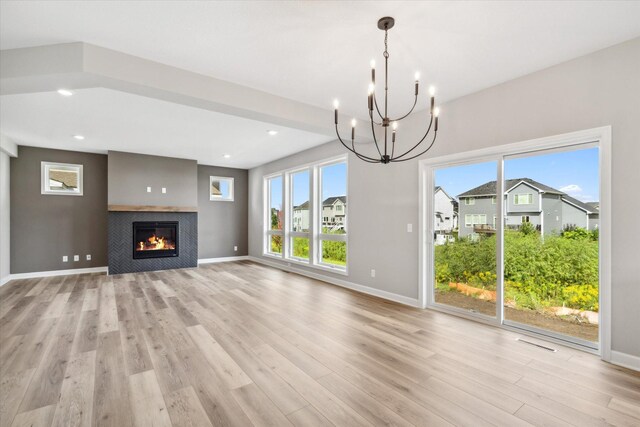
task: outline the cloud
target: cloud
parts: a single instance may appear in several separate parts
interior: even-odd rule
[[[560,188],[559,190],[570,195],[570,196],[574,196],[578,195],[582,192],[582,188],[579,185],[575,184],[570,184]]]

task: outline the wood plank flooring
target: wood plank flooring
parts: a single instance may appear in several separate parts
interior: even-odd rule
[[[440,313],[410,308],[247,261],[207,265],[193,269],[111,276],[83,275],[13,281],[0,288],[0,427],[19,426],[368,426],[374,425],[419,426],[527,426],[569,426],[640,426],[640,374],[601,362],[596,356],[561,346],[556,354],[516,341],[517,334]]]

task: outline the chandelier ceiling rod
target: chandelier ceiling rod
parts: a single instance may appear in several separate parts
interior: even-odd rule
[[[396,24],[393,17],[383,17],[378,22],[378,28],[385,32],[383,57],[385,61],[384,74],[384,102],[383,106],[384,114],[380,111],[375,91],[375,62],[371,60],[371,80],[368,93],[368,110],[373,140],[379,157],[374,157],[358,152],[355,147],[355,133],[356,119],[351,120],[351,146],[344,142],[339,132],[338,125],[338,101],[334,100],[334,120],[337,137],[343,146],[363,161],[370,163],[380,163],[387,164],[393,162],[399,162],[411,160],[422,155],[431,149],[435,142],[437,137],[439,108],[435,107],[434,87],[430,88],[429,124],[423,137],[409,149],[401,154],[395,156],[396,134],[399,121],[409,116],[414,110],[418,102],[419,88],[419,73],[415,74],[414,103],[407,113],[395,119],[389,119],[388,104],[388,63],[389,59],[388,46],[388,31]],[[434,131],[432,140],[424,150],[416,154],[412,152],[421,145],[428,136],[433,126]],[[376,133],[376,126],[382,127],[384,131],[384,143],[382,152]],[[391,149],[389,153],[388,129],[390,125],[392,129],[391,140]],[[374,121],[374,110],[380,118],[381,122]]]

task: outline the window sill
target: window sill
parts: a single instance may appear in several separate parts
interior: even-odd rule
[[[328,265],[322,264],[313,264],[309,261],[302,259],[290,258],[286,258],[276,254],[267,253],[263,253],[263,256],[271,259],[278,260],[284,263],[294,264],[300,266],[332,273],[341,275],[348,276],[348,272],[347,267],[333,267]]]

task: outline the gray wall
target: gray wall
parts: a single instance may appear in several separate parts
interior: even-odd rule
[[[475,204],[471,205],[467,205],[464,198],[459,199],[459,237],[466,237],[474,232],[473,226],[469,227],[466,227],[465,222],[465,215],[472,214],[486,214],[486,219],[485,224],[493,226],[493,217],[498,215],[497,204],[493,204],[491,196],[487,197],[475,197]]]
[[[544,217],[543,230],[545,234],[558,233],[562,231],[562,203],[560,195],[550,194],[544,194],[542,198],[542,205]]]
[[[640,38],[489,88],[448,103],[442,109],[439,138],[428,157],[433,157],[601,126],[611,125],[613,134],[612,173],[613,202],[612,296],[613,350],[640,357],[640,334],[632,334],[640,323],[640,313],[636,306],[640,298],[640,265],[637,261],[637,243],[640,239],[640,231],[635,225],[635,212],[640,211],[640,199],[627,197],[636,192],[635,183],[640,182],[640,169],[636,166],[640,155],[640,104]],[[418,176],[418,160],[385,166],[367,164],[349,156],[349,281],[417,299],[419,282],[418,233],[406,233],[406,223],[412,223],[417,231],[419,211]],[[262,250],[262,177],[265,173],[344,153],[337,141],[249,170],[249,254],[261,258]],[[424,128],[424,115],[420,114],[406,120],[398,137],[399,143],[417,140]],[[370,278],[370,268],[376,268],[376,278]]]
[[[193,207],[197,206],[197,162],[192,160],[110,151],[108,155],[108,204],[123,205],[141,205]],[[168,190],[166,194],[161,193],[162,186]],[[148,186],[153,190],[149,193],[145,190]]]
[[[10,171],[11,217],[11,274],[30,272],[107,266],[107,155],[27,147],[20,146],[17,159],[12,157]],[[41,195],[41,161],[50,161],[83,165],[84,196]],[[62,263],[62,255],[69,255],[69,262]],[[74,262],[72,257],[80,254],[80,261]],[[86,261],[86,254],[92,254],[92,261]]]
[[[0,285],[8,278],[10,272],[10,159],[7,153],[0,151]]]
[[[197,169],[198,215],[198,234],[199,238],[198,255],[199,259],[248,255],[248,174],[247,170],[198,165]],[[209,201],[209,195],[209,176],[234,177],[234,201]],[[238,250],[234,252],[234,246],[237,246]]]
[[[508,193],[507,202],[507,212],[509,213],[540,212],[540,195],[539,191],[522,182],[514,188]],[[532,204],[515,204],[515,194],[532,194]]]
[[[563,227],[566,225],[575,225],[579,227],[587,229],[588,227],[588,217],[585,211],[577,208],[569,203],[563,202],[562,205],[562,219]]]

